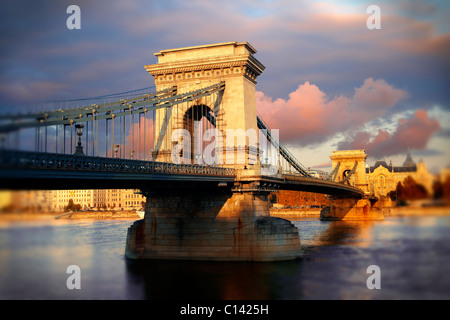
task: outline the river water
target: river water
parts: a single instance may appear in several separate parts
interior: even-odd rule
[[[133,220],[40,220],[16,222],[0,222],[0,299],[237,299],[440,299],[450,299],[450,216],[410,216],[406,217],[387,217],[385,221],[371,222],[324,222],[314,218],[293,221],[299,229],[304,255],[302,260],[296,261],[269,263],[242,263],[163,261],[131,262],[124,257],[126,232]],[[80,269],[80,289],[69,290],[66,283],[71,274],[66,272],[69,265],[77,265]],[[372,274],[366,271],[370,265],[378,265],[380,289],[368,289],[366,282]]]

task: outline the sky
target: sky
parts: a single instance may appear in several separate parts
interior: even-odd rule
[[[450,165],[450,21],[450,1],[318,1],[270,0],[208,1],[204,0],[176,1],[39,0],[3,0],[0,17],[0,112],[46,109],[45,101],[90,97],[149,87],[155,84],[143,67],[158,62],[153,54],[159,50],[232,41],[248,41],[258,52],[254,55],[266,68],[257,81],[256,90],[257,110],[272,129],[280,129],[280,139],[305,166],[329,169],[331,152],[335,150],[366,149],[369,165],[380,159],[401,166],[409,149],[415,161],[423,160],[432,172]],[[66,22],[70,15],[66,11],[71,4],[79,5],[81,12],[81,29],[67,29]],[[369,29],[366,22],[373,14],[366,9],[373,3],[380,8],[380,29]]]

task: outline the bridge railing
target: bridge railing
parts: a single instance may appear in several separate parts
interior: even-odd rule
[[[224,176],[235,176],[235,169],[229,168],[188,164],[180,164],[150,161],[97,157],[44,153],[7,150],[2,150],[0,153],[0,168],[5,169],[49,169],[95,171],[131,172],[140,173],[163,174],[197,175]]]

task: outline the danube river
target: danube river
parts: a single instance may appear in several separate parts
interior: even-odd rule
[[[442,216],[423,216],[387,217],[385,221],[371,222],[323,222],[315,218],[304,219],[293,221],[299,229],[304,255],[302,260],[297,261],[270,263],[237,263],[162,261],[130,262],[123,256],[127,229],[134,220],[73,220],[69,219],[17,221],[12,222],[0,221],[0,299],[247,299],[450,299],[450,215]],[[79,267],[80,289],[67,289],[67,280],[72,274],[66,271],[71,264]],[[368,289],[366,282],[371,275],[366,269],[371,265],[378,265],[380,289]]]

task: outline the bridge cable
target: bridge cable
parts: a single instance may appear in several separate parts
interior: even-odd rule
[[[356,160],[355,163],[352,169],[352,170],[349,171],[345,177],[341,182],[341,183],[345,184],[343,183],[348,183],[349,185],[349,180],[351,176],[355,173],[358,162]],[[345,170],[344,173],[345,175]]]
[[[257,114],[257,122],[258,128],[262,130],[266,137],[268,141],[278,149],[280,154],[283,158],[295,168],[298,172],[307,177],[312,177],[308,172],[308,170],[279,142],[272,138],[270,131],[270,129],[258,113]]]
[[[334,168],[328,175],[325,179],[326,180],[335,181],[335,179],[337,175],[338,170],[340,166],[340,162],[338,162],[338,163]]]

